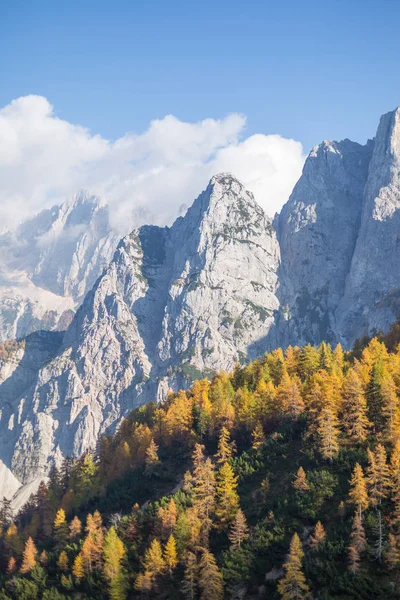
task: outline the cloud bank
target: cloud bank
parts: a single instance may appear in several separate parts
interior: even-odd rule
[[[51,104],[44,97],[31,95],[19,98],[0,110],[0,230],[11,227],[31,214],[60,203],[83,188],[104,198],[110,206],[114,226],[124,233],[134,226],[147,222],[169,224],[206,186],[212,175],[227,170],[240,179],[270,216],[279,211],[300,175],[304,160],[302,145],[296,141],[276,135],[257,134],[244,138],[245,119],[242,115],[232,114],[221,120],[209,118],[196,123],[183,122],[171,115],[151,122],[147,130],[142,134],[128,133],[114,142],[92,133],[84,127],[72,124],[57,117]]]

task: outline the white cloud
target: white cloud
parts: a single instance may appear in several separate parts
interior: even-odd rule
[[[257,134],[242,140],[246,119],[241,115],[233,114],[221,120],[207,119],[197,123],[185,123],[170,115],[150,123],[148,130],[142,134],[129,133],[114,142],[92,134],[87,129],[57,118],[50,103],[42,96],[28,96],[19,98],[0,110],[0,228],[12,226],[29,215],[60,202],[82,188],[101,195],[111,205],[114,222],[123,231],[143,222],[170,223],[177,215],[181,204],[190,205],[214,173],[229,170],[250,189],[269,215],[273,215],[287,199],[293,186],[300,175],[304,160],[301,143],[274,135]]]

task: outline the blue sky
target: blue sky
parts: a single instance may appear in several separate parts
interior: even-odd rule
[[[57,115],[70,122],[82,124],[112,140],[129,131],[144,131],[152,119],[171,114],[182,120],[195,121],[208,117],[221,118],[234,111],[247,115],[246,133],[277,133],[301,141],[307,151],[321,139],[349,137],[359,142],[374,134],[379,115],[400,104],[400,49],[399,38],[400,4],[397,0],[269,1],[204,0],[200,2],[180,1],[71,0],[67,2],[4,0],[0,3],[0,107],[17,97],[29,94],[43,95],[54,105]]]

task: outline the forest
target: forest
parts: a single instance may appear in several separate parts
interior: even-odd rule
[[[134,410],[112,435],[102,436],[95,451],[74,460],[67,458],[59,469],[55,468],[20,512],[14,516],[9,500],[0,501],[0,600],[129,599],[168,599],[211,600],[234,599],[299,600],[305,598],[375,600],[400,598],[400,322],[387,334],[359,341],[351,352],[325,344],[274,350],[245,366],[237,365],[231,373],[220,372],[211,379],[196,380],[189,390],[171,393],[164,404],[149,403]]]

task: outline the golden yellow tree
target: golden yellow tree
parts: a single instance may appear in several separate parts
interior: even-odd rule
[[[165,569],[165,563],[162,552],[161,545],[158,539],[155,538],[152,542],[149,548],[146,550],[143,563],[144,570],[152,574],[153,577],[155,577],[162,573]]]
[[[53,529],[53,536],[56,542],[56,547],[61,548],[65,545],[68,539],[68,527],[66,519],[66,515],[64,509],[60,508],[57,512],[54,522]]]
[[[370,499],[372,506],[377,506],[381,504],[382,500],[388,496],[390,485],[390,472],[387,460],[386,450],[382,444],[378,444],[374,453],[368,448],[367,452],[368,458],[368,464],[367,479],[370,497]]]
[[[266,436],[265,436],[262,424],[258,422],[255,427],[252,433],[252,448],[256,451],[266,443]]]
[[[297,472],[295,480],[293,482],[293,487],[297,490],[303,493],[309,491],[310,487],[306,477],[306,474],[303,468],[303,467],[300,466]]]
[[[68,571],[69,565],[68,557],[67,553],[63,550],[60,554],[57,563],[57,565],[60,571],[64,572]]]
[[[342,399],[342,422],[344,430],[349,437],[357,443],[361,443],[366,440],[371,424],[367,415],[367,403],[361,380],[354,369],[349,369],[343,384]]]
[[[356,462],[350,482],[350,486],[349,497],[350,502],[356,506],[361,519],[362,512],[368,508],[369,504],[368,494],[367,489],[367,484],[361,465]]]
[[[36,558],[37,556],[37,550],[33,540],[30,536],[25,545],[23,554],[23,558],[21,568],[21,573],[25,574],[31,571],[37,564]]]
[[[382,379],[381,386],[381,390],[383,402],[382,413],[386,421],[386,437],[390,442],[395,443],[400,440],[400,410],[399,399],[397,395],[396,386],[393,378],[390,373],[385,373]]]
[[[316,548],[322,544],[325,541],[326,535],[325,529],[321,522],[322,521],[318,521],[315,527],[313,534],[310,539],[311,545],[312,548]]]
[[[214,467],[210,459],[205,459],[203,452],[203,446],[196,444],[193,454],[194,469],[193,470],[193,492],[194,502],[198,515],[202,522],[202,529],[206,542],[211,526],[211,515],[214,509],[215,503],[215,478]]]
[[[161,463],[158,456],[158,447],[153,438],[152,438],[148,447],[146,451],[145,461],[145,465],[146,473],[150,475],[154,472],[155,468]]]
[[[78,582],[85,576],[84,564],[84,560],[81,552],[75,558],[72,571],[73,575]]]
[[[224,425],[220,432],[218,444],[218,449],[216,455],[217,463],[221,464],[227,461],[232,457],[234,449],[234,444],[230,439],[230,432]]]
[[[164,549],[164,553],[163,556],[166,568],[172,578],[172,573],[178,563],[177,555],[176,542],[174,536],[171,534],[169,537]]]
[[[302,562],[304,555],[300,539],[296,532],[293,536],[291,541],[289,554],[286,562],[284,565],[285,574],[278,584],[278,592],[280,593],[282,600],[300,600],[307,597],[309,590],[302,568]]]
[[[105,576],[109,583],[109,588],[110,598],[113,600],[122,600],[126,597],[125,584],[122,569],[122,563],[125,553],[125,549],[123,544],[116,532],[114,527],[111,527],[104,538],[103,557],[103,561],[104,565],[103,570]]]
[[[327,407],[323,408],[318,418],[318,424],[317,431],[320,442],[319,446],[322,457],[330,461],[336,456],[339,450],[339,423],[334,410],[329,404]]]

